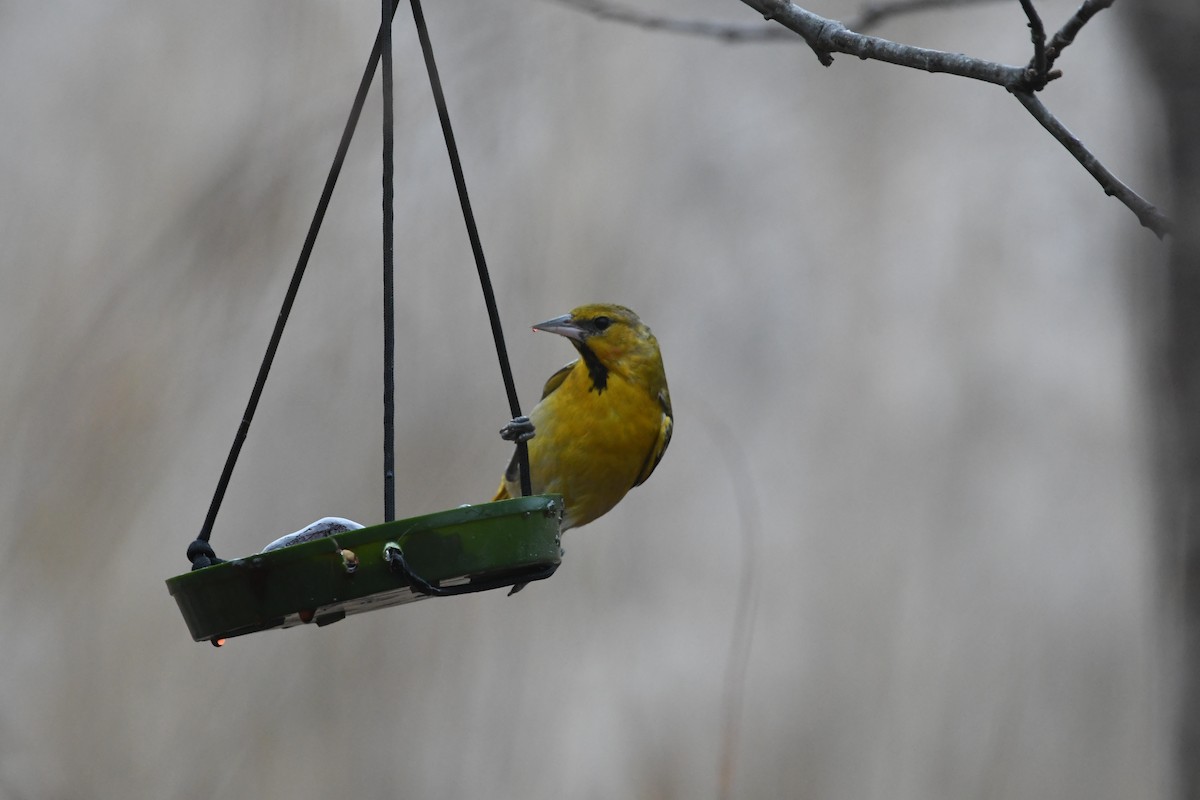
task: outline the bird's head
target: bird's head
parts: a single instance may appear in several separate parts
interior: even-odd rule
[[[608,371],[615,371],[630,378],[650,371],[662,375],[661,358],[657,341],[651,331],[632,310],[617,304],[591,304],[578,307],[569,313],[534,325],[534,329],[558,334],[568,338],[579,352],[592,375],[596,388],[603,390]]]

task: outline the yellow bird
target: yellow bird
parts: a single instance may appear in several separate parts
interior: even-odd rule
[[[555,372],[545,384],[542,397],[527,418],[518,417],[500,432],[509,441],[528,440],[531,485],[534,494],[562,494],[565,504],[562,530],[585,525],[611,510],[629,490],[647,480],[659,463],[671,439],[673,420],[671,402],[658,343],[651,331],[630,308],[611,304],[595,304],[578,307],[568,314],[534,325],[533,329],[559,334],[569,339],[581,357]],[[517,460],[514,454],[494,500],[521,496]]]

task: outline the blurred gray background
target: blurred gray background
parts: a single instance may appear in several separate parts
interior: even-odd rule
[[[1163,248],[1000,88],[842,57],[825,70],[802,43],[733,46],[608,24],[547,1],[432,3],[426,8],[525,407],[572,350],[527,326],[588,301],[621,301],[638,311],[660,338],[677,414],[673,445],[653,478],[602,520],[568,535],[559,574],[510,599],[497,592],[394,608],[327,627],[263,633],[216,648],[192,642],[162,581],[188,567],[183,551],[198,530],[246,399],[377,26],[378,3],[0,2],[0,605],[0,798],[716,798],[728,659],[742,559],[753,559],[755,603],[732,795],[747,798],[1153,798],[1171,793],[1168,633],[1156,594],[1150,340],[1157,325]],[[325,514],[381,521],[379,98],[375,91],[353,146],[212,541],[221,556],[242,555]],[[487,322],[407,8],[396,29],[399,511],[403,517],[490,498],[510,451],[495,434],[508,413]],[[1153,201],[1164,202],[1163,119],[1117,13],[1102,13],[1067,52],[1044,100],[1117,174]],[[1029,58],[1028,29],[1015,2],[893,20],[877,34],[1018,64]],[[692,0],[687,14],[750,23],[756,16],[735,0]],[[1049,0],[1038,5],[1053,30],[1075,3]],[[813,11],[848,19],[858,4],[831,0]]]

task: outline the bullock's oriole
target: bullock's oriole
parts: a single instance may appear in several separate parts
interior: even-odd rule
[[[646,481],[659,463],[671,439],[673,423],[672,407],[658,343],[651,331],[630,309],[609,303],[577,307],[570,313],[532,326],[536,330],[556,333],[569,339],[581,357],[555,372],[546,383],[541,400],[526,418],[517,418],[500,432],[508,440],[528,439],[531,484],[534,494],[555,493],[564,496],[563,530],[587,524],[611,510],[630,489]],[[494,499],[498,500],[521,495],[515,454]]]

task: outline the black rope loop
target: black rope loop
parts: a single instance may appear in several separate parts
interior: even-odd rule
[[[556,571],[560,564],[551,564],[533,571],[526,570],[518,575],[509,574],[495,576],[483,581],[471,580],[467,583],[443,587],[427,581],[414,571],[408,562],[400,545],[395,541],[385,544],[383,555],[390,571],[400,576],[414,592],[429,596],[444,597],[491,590],[507,586],[515,586],[510,594],[514,593],[528,583],[551,577]]]

